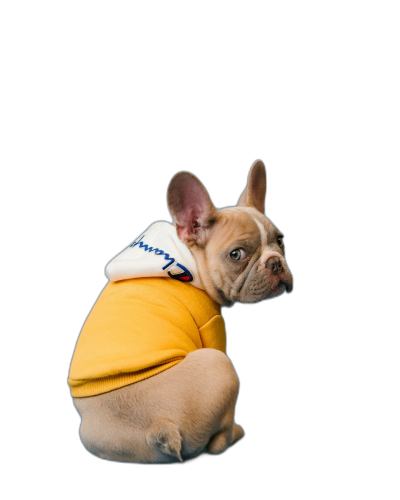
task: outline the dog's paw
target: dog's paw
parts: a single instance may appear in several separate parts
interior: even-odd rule
[[[244,435],[245,434],[243,428],[239,425],[234,423],[233,426],[233,439],[232,444],[233,444],[242,438]]]
[[[217,454],[221,453],[226,450],[229,446],[233,444],[244,436],[244,431],[242,427],[234,423],[228,430],[224,430],[218,433],[212,437],[207,447],[207,451],[212,454]]]

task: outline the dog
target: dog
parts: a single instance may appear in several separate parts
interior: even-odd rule
[[[266,173],[264,163],[258,159],[251,167],[247,185],[236,206],[219,210],[215,208],[203,184],[191,173],[181,172],[175,175],[169,184],[167,198],[174,223],[160,222],[154,224],[107,265],[106,274],[110,279],[88,317],[79,337],[71,364],[68,381],[76,408],[81,417],[80,437],[87,450],[100,458],[124,462],[163,463],[183,461],[197,456],[204,451],[214,454],[222,452],[244,435],[243,428],[234,422],[234,412],[239,389],[239,381],[234,368],[225,351],[225,330],[220,308],[237,302],[253,303],[292,291],[293,279],[284,256],[283,235],[263,213],[266,190]]]

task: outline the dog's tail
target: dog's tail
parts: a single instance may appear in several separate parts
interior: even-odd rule
[[[153,446],[162,452],[173,457],[182,462],[183,461],[181,455],[182,439],[178,425],[168,419],[164,419],[159,421],[151,427],[146,437],[147,443],[151,446]]]

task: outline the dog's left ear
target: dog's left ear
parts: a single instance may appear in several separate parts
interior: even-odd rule
[[[250,207],[256,208],[259,211],[264,214],[265,206],[266,184],[266,170],[264,164],[261,160],[256,160],[253,164],[250,171],[247,185],[238,202],[237,206]]]
[[[214,206],[203,184],[192,174],[188,172],[178,172],[172,179],[168,188],[167,197],[169,209],[175,221],[177,230],[178,237],[185,243],[193,243],[201,247],[205,246],[207,242],[209,234],[209,230],[218,218],[218,211]]]

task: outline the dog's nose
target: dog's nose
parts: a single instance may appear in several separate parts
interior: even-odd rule
[[[268,250],[262,254],[260,258],[258,270],[261,271],[265,269],[266,268],[272,268],[266,263],[270,262],[272,265],[273,259],[273,257],[277,258],[279,261],[282,257],[279,253],[275,251],[270,251]]]
[[[273,256],[269,258],[266,263],[266,267],[272,270],[272,272],[276,273],[276,274],[282,271],[282,264],[280,258],[276,256]]]

